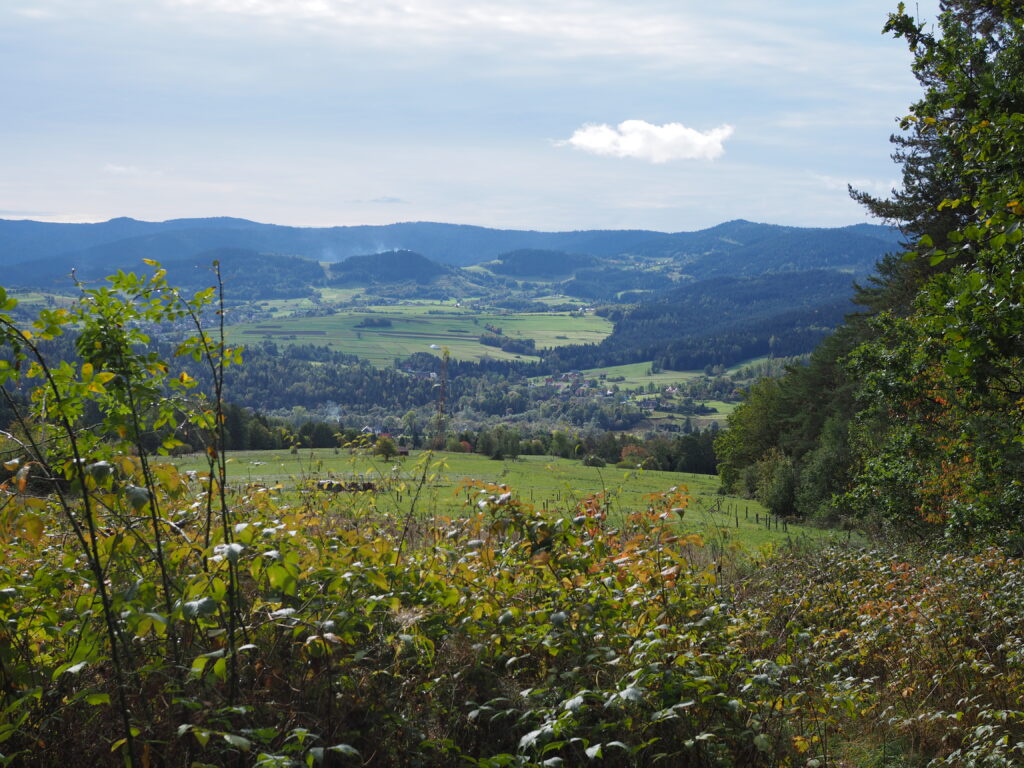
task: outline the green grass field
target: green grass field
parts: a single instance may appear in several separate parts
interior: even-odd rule
[[[241,343],[272,340],[278,343],[309,343],[327,346],[368,360],[376,365],[390,365],[395,358],[404,358],[416,352],[440,353],[441,348],[447,348],[454,359],[477,360],[487,357],[498,359],[537,359],[527,355],[518,356],[478,342],[487,325],[498,326],[507,337],[535,340],[538,349],[574,344],[598,342],[611,332],[612,323],[594,315],[575,316],[565,313],[486,314],[453,305],[434,303],[382,306],[342,310],[329,316],[311,317],[276,317],[271,321],[230,326],[227,331],[232,342]],[[388,327],[358,327],[368,319],[388,319],[392,324]]]
[[[717,413],[723,416],[727,416],[733,412],[739,404],[738,402],[729,402],[718,400],[708,400],[704,403],[708,406],[716,409]]]
[[[650,361],[630,364],[590,369],[582,372],[589,378],[598,377],[603,374],[609,377],[624,376],[624,381],[616,382],[621,387],[630,387],[645,386],[649,383],[653,383],[658,386],[667,386],[695,379],[704,375],[702,371],[664,371],[657,373],[649,373],[651,366]]]
[[[65,294],[57,293],[50,293],[31,290],[25,291],[13,289],[8,292],[8,296],[17,300],[20,308],[34,312],[44,308],[67,308],[75,301],[76,297],[72,292],[75,286],[69,285],[69,293]]]
[[[798,538],[826,540],[839,534],[794,524],[769,530],[764,526],[765,510],[754,501],[716,494],[720,480],[715,476],[655,471],[633,471],[610,467],[585,467],[578,461],[542,456],[524,456],[514,460],[497,461],[475,454],[413,452],[411,457],[385,462],[376,457],[326,449],[293,453],[286,451],[249,451],[232,453],[229,459],[229,482],[239,487],[253,483],[281,487],[281,492],[296,499],[322,479],[375,481],[379,489],[375,494],[330,494],[331,503],[356,506],[369,514],[404,514],[458,516],[467,512],[467,491],[461,485],[468,480],[505,484],[521,499],[536,506],[571,514],[581,500],[589,494],[604,493],[610,520],[651,504],[648,494],[658,494],[683,485],[691,498],[681,521],[681,530],[700,534],[708,541],[723,546],[734,541],[750,549]],[[180,470],[206,471],[206,458],[198,454],[172,460]]]

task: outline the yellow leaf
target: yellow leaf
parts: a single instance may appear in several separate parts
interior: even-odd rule
[[[152,259],[146,258],[142,258],[142,262],[152,267],[159,267],[160,263]]]
[[[27,515],[22,517],[19,521],[21,528],[21,536],[34,544],[38,544],[42,538],[45,528],[44,522],[42,518],[34,515],[30,516]]]

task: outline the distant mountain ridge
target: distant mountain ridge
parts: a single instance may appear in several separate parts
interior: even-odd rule
[[[290,227],[222,217],[146,222],[123,217],[95,224],[65,224],[0,219],[0,267],[18,266],[17,274],[37,280],[60,279],[73,268],[89,271],[136,267],[143,257],[163,261],[185,260],[215,249],[240,249],[259,253],[298,256],[318,261],[337,262],[354,256],[391,251],[414,251],[433,261],[456,266],[467,266],[493,260],[515,250],[547,250],[609,258],[631,255],[676,259],[688,273],[700,278],[724,274],[752,274],[826,267],[866,275],[881,256],[900,247],[898,231],[868,223],[833,229],[791,227],[734,220],[701,231],[668,233],[645,230],[592,230],[565,232],[491,229],[477,226],[422,222],[318,228]]]

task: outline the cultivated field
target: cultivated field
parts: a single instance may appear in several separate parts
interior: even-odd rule
[[[581,316],[562,313],[495,314],[478,312],[452,305],[418,303],[406,305],[369,307],[341,310],[331,315],[310,317],[279,317],[266,322],[232,325],[227,329],[233,343],[251,343],[266,340],[287,344],[311,343],[325,346],[366,359],[377,365],[390,365],[396,357],[403,358],[417,352],[440,354],[441,348],[447,348],[454,359],[477,360],[487,357],[498,359],[536,359],[530,356],[510,354],[497,348],[480,344],[479,339],[489,325],[501,328],[503,335],[518,339],[533,339],[538,349],[574,344],[597,343],[611,332],[612,324],[603,318],[590,314]],[[390,321],[390,327],[362,327],[366,322]]]
[[[681,530],[699,534],[723,547],[735,542],[749,549],[797,538],[829,540],[839,534],[802,526],[777,524],[770,531],[765,527],[766,512],[757,502],[718,494],[719,478],[710,475],[587,467],[578,461],[542,456],[524,456],[514,460],[495,461],[477,454],[415,452],[409,457],[388,461],[362,454],[350,455],[347,450],[317,449],[293,454],[287,451],[255,451],[233,452],[229,460],[229,481],[237,488],[261,485],[295,499],[314,490],[318,480],[373,482],[375,492],[329,494],[330,504],[347,505],[360,514],[402,514],[456,516],[467,514],[469,495],[466,483],[474,481],[505,484],[524,501],[571,515],[586,498],[598,493],[612,523],[631,511],[651,506],[650,494],[661,494],[684,488],[691,499],[681,519]],[[206,458],[199,454],[178,458],[172,462],[181,470],[206,471]]]

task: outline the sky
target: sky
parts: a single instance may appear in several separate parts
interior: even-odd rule
[[[735,218],[798,226],[839,226],[868,220],[846,193],[847,184],[882,195],[899,183],[887,139],[918,94],[905,44],[880,33],[894,0],[215,0],[0,0],[0,218],[96,222],[123,215],[152,221],[183,217],[234,216],[278,224],[321,226],[431,221],[538,230],[619,229],[696,230]],[[922,19],[933,19],[938,0],[914,2]]]

